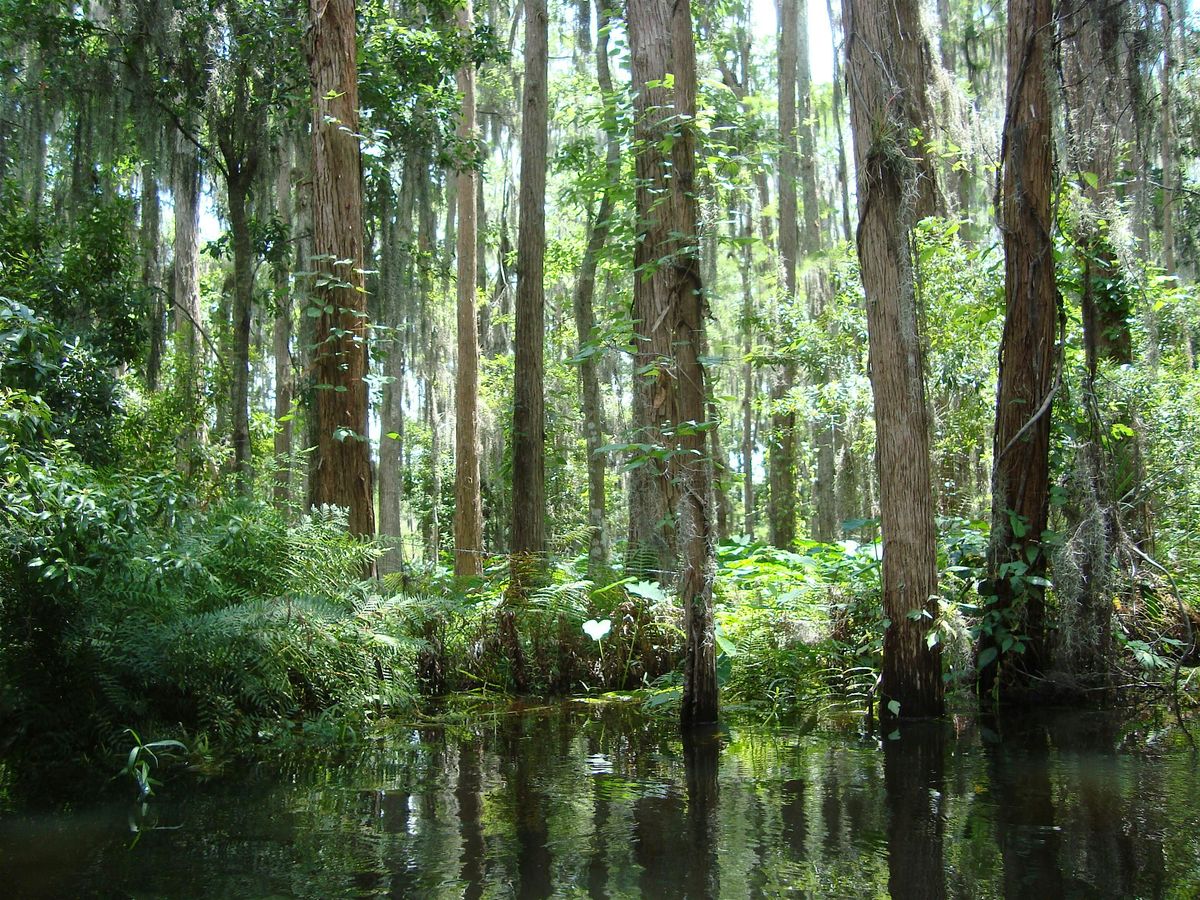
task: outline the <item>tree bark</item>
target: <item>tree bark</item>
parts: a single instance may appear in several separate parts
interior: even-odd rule
[[[545,471],[544,354],[545,309],[544,278],[547,132],[548,22],[546,0],[525,0],[525,57],[522,123],[515,319],[514,388],[512,440],[512,503],[511,538],[513,585],[522,584],[531,566],[537,568],[545,546]]]
[[[1173,6],[1171,0],[1166,0],[1162,4],[1163,61],[1162,66],[1161,105],[1162,222],[1162,265],[1167,275],[1176,274],[1176,262],[1174,213],[1176,174],[1174,123],[1173,118],[1173,95],[1176,64],[1174,51],[1175,45]]]
[[[816,476],[813,483],[814,514],[812,536],[816,541],[833,542],[838,536],[836,485],[837,481],[836,458],[839,440],[839,414],[829,401],[822,397],[818,401],[813,428],[813,444],[816,450]],[[815,268],[806,273],[806,291],[809,297],[813,322],[818,324],[831,295],[831,288],[826,270],[822,268]],[[825,358],[817,363],[816,372],[819,386],[828,385],[834,376],[831,360]]]
[[[1055,326],[1058,308],[1052,238],[1051,110],[1046,80],[1047,52],[1052,35],[1051,0],[1010,0],[1008,16],[1008,98],[1002,157],[1001,225],[1004,239],[1006,315],[1000,349],[992,480],[992,524],[988,555],[988,583],[983,590],[987,609],[979,643],[981,698],[993,692],[1002,663],[1006,670],[1005,687],[1023,688],[1014,668],[1029,676],[1039,674],[1045,661],[1045,615],[1043,579],[1047,556],[1042,542],[1049,511],[1049,451],[1056,359]],[[1004,639],[1025,635],[1023,655],[1015,659]]]
[[[470,160],[460,165],[457,174],[457,347],[455,461],[456,472],[454,526],[455,544],[455,575],[461,579],[482,574],[482,512],[480,476],[480,445],[478,429],[479,349],[476,294],[476,216],[475,201],[477,172],[474,166],[474,142],[477,138],[476,124],[474,63],[468,59],[457,72],[457,87],[463,98],[457,134],[463,153],[470,153]],[[458,26],[461,33],[469,36],[473,27],[472,0],[468,0],[458,12]]]
[[[246,160],[232,160],[226,156],[228,202],[234,262],[232,320],[232,350],[230,384],[233,462],[239,492],[246,496],[251,492],[253,479],[249,425],[250,336],[253,299],[253,278],[254,254],[247,211],[248,193],[257,166]]]
[[[316,410],[318,429],[317,459],[314,474],[314,502],[348,507],[351,533],[372,536],[375,526],[367,415],[367,326],[363,263],[364,247],[360,150],[358,140],[358,99],[354,0],[310,0],[311,31],[307,48],[313,100],[313,220],[317,277],[316,298],[322,309],[316,327]]]
[[[803,226],[801,233],[800,254],[807,256],[818,252],[820,248],[820,227],[816,171],[817,160],[812,120],[812,102],[811,67],[808,34],[808,0],[797,0],[796,42],[796,70],[798,149],[798,157],[802,204]]]
[[[394,210],[386,209],[383,233],[385,267],[381,265],[381,282],[384,293],[383,301],[390,338],[389,373],[392,379],[384,383],[381,410],[381,444],[379,470],[380,535],[390,538],[380,565],[382,573],[401,571],[404,557],[402,543],[401,511],[405,445],[404,399],[408,352],[406,329],[406,313],[410,305],[404,299],[417,279],[412,265],[413,218],[418,179],[426,173],[423,154],[411,152],[405,160],[400,190]]]
[[[884,633],[883,666],[880,699],[881,717],[937,716],[943,711],[940,647],[927,647],[925,635],[937,609],[936,529],[934,525],[922,344],[910,247],[910,231],[921,211],[921,182],[928,176],[910,155],[909,136],[916,129],[928,131],[928,120],[916,117],[922,107],[911,92],[927,73],[895,23],[917,20],[917,0],[848,0],[846,29],[851,112],[858,186],[859,220],[857,242],[867,306],[870,373],[874,397],[883,553],[883,606],[889,624]]]
[[[149,299],[149,345],[146,361],[146,382],[148,390],[153,393],[157,390],[164,350],[166,313],[162,280],[159,185],[157,175],[152,164],[147,162],[142,165],[140,206],[141,214],[139,237],[142,260],[142,282]]]
[[[202,323],[198,270],[199,262],[199,209],[200,169],[195,147],[181,134],[176,133],[172,170],[173,215],[174,219],[173,316],[176,347],[177,393],[184,401],[184,422],[177,445],[179,469],[187,475],[195,471],[200,452],[207,440],[201,388],[203,366],[200,342]]]
[[[854,238],[851,229],[850,206],[848,189],[849,181],[849,172],[842,121],[843,83],[840,63],[843,49],[838,47],[837,32],[842,23],[834,14],[833,0],[826,0],[832,43],[833,84],[832,89],[832,110],[836,133],[838,158],[837,169],[837,177],[841,199],[841,216],[843,239],[848,242]]]
[[[604,132],[606,147],[606,179],[598,207],[593,217],[573,297],[575,320],[581,359],[579,364],[582,408],[587,458],[588,485],[589,575],[596,578],[607,563],[608,550],[606,516],[605,455],[598,452],[603,445],[605,431],[595,341],[595,317],[593,304],[598,260],[608,238],[620,173],[620,144],[618,135],[606,112]],[[610,20],[604,0],[596,0],[598,35],[596,47],[597,80],[606,109],[614,100],[608,57],[608,31]]]
[[[798,161],[796,92],[797,82],[798,0],[779,0],[779,85],[778,108],[780,136],[778,252],[783,273],[784,298],[780,306],[795,303],[797,296],[797,272],[800,236],[797,195]],[[797,493],[795,415],[788,396],[796,380],[796,364],[788,359],[778,367],[771,389],[771,444],[768,459],[770,541],[774,547],[790,548],[795,539]]]
[[[732,517],[732,505],[729,497],[730,473],[721,437],[721,418],[718,406],[712,394],[716,387],[710,381],[707,389],[706,424],[710,434],[710,447],[712,462],[713,500],[713,513],[715,517],[715,534],[717,542],[726,540],[730,535],[730,521]]]
[[[676,523],[677,487],[671,480],[667,457],[670,427],[674,421],[672,372],[673,362],[669,300],[674,264],[668,253],[671,207],[674,199],[668,179],[668,159],[661,147],[671,130],[668,110],[673,108],[673,93],[663,82],[670,71],[678,82],[681,75],[670,68],[669,14],[656,3],[640,2],[631,5],[628,13],[635,94],[635,142],[639,148],[635,162],[637,185],[635,201],[638,213],[633,302],[634,339],[631,419],[634,441],[651,449],[638,451],[629,479],[629,530],[626,569],[667,583],[677,571]]]
[[[753,203],[747,198],[743,214],[742,241],[740,265],[742,296],[741,320],[743,361],[742,375],[741,467],[743,478],[743,527],[745,535],[753,540],[755,532],[754,447],[754,406],[756,377],[752,360],[755,314],[752,280],[753,264]]]
[[[695,160],[696,71],[694,42],[689,3],[666,0],[630,0],[629,21],[633,82],[638,91],[638,132],[645,139],[638,152],[637,222],[642,233],[635,259],[635,305],[643,322],[652,317],[666,328],[668,343],[653,381],[657,393],[645,398],[674,429],[668,477],[678,490],[678,531],[682,561],[678,590],[684,613],[685,655],[681,726],[687,728],[716,721],[718,706],[712,610],[712,585],[715,572],[712,460],[707,451],[705,433],[707,394],[701,357],[704,346],[704,301],[699,268]],[[673,135],[668,158],[662,148],[667,134]],[[674,74],[673,88],[666,88],[666,73]]]
[[[275,462],[273,501],[278,508],[286,509],[292,498],[292,449],[294,428],[293,391],[293,370],[291,352],[292,325],[291,256],[286,250],[280,250],[274,264],[275,311],[272,336],[274,367],[274,407],[275,429],[273,444]],[[289,228],[291,236],[296,237],[292,201],[293,179],[295,172],[295,145],[290,139],[283,144],[282,157],[277,175],[275,195],[277,218]]]

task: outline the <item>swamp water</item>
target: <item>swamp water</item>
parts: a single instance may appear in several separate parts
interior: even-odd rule
[[[1061,713],[996,727],[969,720],[907,729],[892,740],[862,735],[856,728],[731,725],[684,743],[670,721],[648,718],[625,704],[571,704],[477,715],[463,726],[396,730],[348,758],[264,764],[205,780],[177,773],[147,804],[74,802],[41,812],[16,810],[0,814],[0,897],[755,897],[1177,897],[1200,898],[1200,770],[1165,722],[1130,724],[1100,714]]]

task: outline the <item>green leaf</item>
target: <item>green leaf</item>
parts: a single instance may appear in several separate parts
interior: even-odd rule
[[[1007,510],[1007,512],[1013,537],[1019,539],[1024,537],[1027,532],[1027,525],[1023,517],[1011,510]]]
[[[714,635],[716,641],[722,652],[729,656],[733,657],[738,655],[738,649],[734,643],[720,633]]]
[[[167,749],[177,749],[187,752],[187,746],[178,740],[169,740],[163,740],[155,741],[144,745],[144,749],[162,750]]]
[[[897,700],[893,699],[888,702],[887,707],[893,716],[899,716],[901,708],[901,703]]]
[[[986,647],[979,655],[977,665],[980,670],[984,669],[995,660],[998,654],[997,648],[993,647]]]

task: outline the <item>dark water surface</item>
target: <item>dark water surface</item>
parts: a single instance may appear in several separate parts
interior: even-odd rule
[[[866,737],[855,730],[736,726],[683,743],[670,722],[647,719],[626,705],[575,703],[505,714],[481,713],[459,728],[398,729],[350,760],[260,765],[207,780],[181,774],[159,789],[144,813],[136,803],[79,801],[44,812],[11,811],[0,816],[0,897],[753,897],[757,896],[942,898],[1200,897],[1200,771],[1164,725],[1131,725],[1101,714],[1058,713],[1003,727],[971,721],[910,729],[891,740]]]

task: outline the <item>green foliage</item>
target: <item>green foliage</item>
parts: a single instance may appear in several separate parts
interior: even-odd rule
[[[166,755],[178,751],[187,752],[187,746],[176,740],[165,740],[144,742],[135,730],[126,728],[125,732],[135,741],[120,775],[127,776],[133,779],[137,785],[140,799],[145,799],[153,794],[153,787],[160,783],[149,774],[160,764],[159,753]]]
[[[0,664],[10,691],[0,698],[0,715],[10,735],[59,736],[67,747],[112,739],[125,724],[206,732],[226,742],[241,742],[275,731],[284,723],[336,707],[359,714],[407,702],[413,647],[392,635],[396,617],[388,603],[372,596],[358,580],[377,550],[349,536],[342,513],[320,510],[291,526],[265,503],[243,502],[202,509],[174,476],[120,472],[109,476],[84,464],[62,441],[33,452],[24,447],[3,456],[0,517]],[[17,405],[12,394],[4,422],[41,412],[35,404]]]
[[[86,344],[96,358],[110,367],[130,363],[140,357],[146,301],[133,276],[132,250],[127,235],[133,207],[128,201],[96,202],[70,225],[29,211],[7,190],[0,201],[0,296],[32,309],[37,316],[53,323],[65,344]]]
[[[801,541],[798,552],[783,551],[740,539],[720,545],[717,585],[718,619],[729,647],[720,646],[730,663],[726,694],[730,701],[758,707],[775,716],[817,702],[826,703],[837,689],[863,679],[877,662],[882,634],[877,545],[846,541],[834,544]]]
[[[6,407],[10,413],[14,392],[37,398],[49,414],[41,438],[68,441],[88,462],[110,461],[121,394],[112,370],[135,361],[141,353],[143,297],[131,278],[131,253],[125,236],[129,208],[125,204],[97,205],[75,225],[49,225],[12,202],[7,193],[5,211],[0,213],[0,391],[10,392]]]

